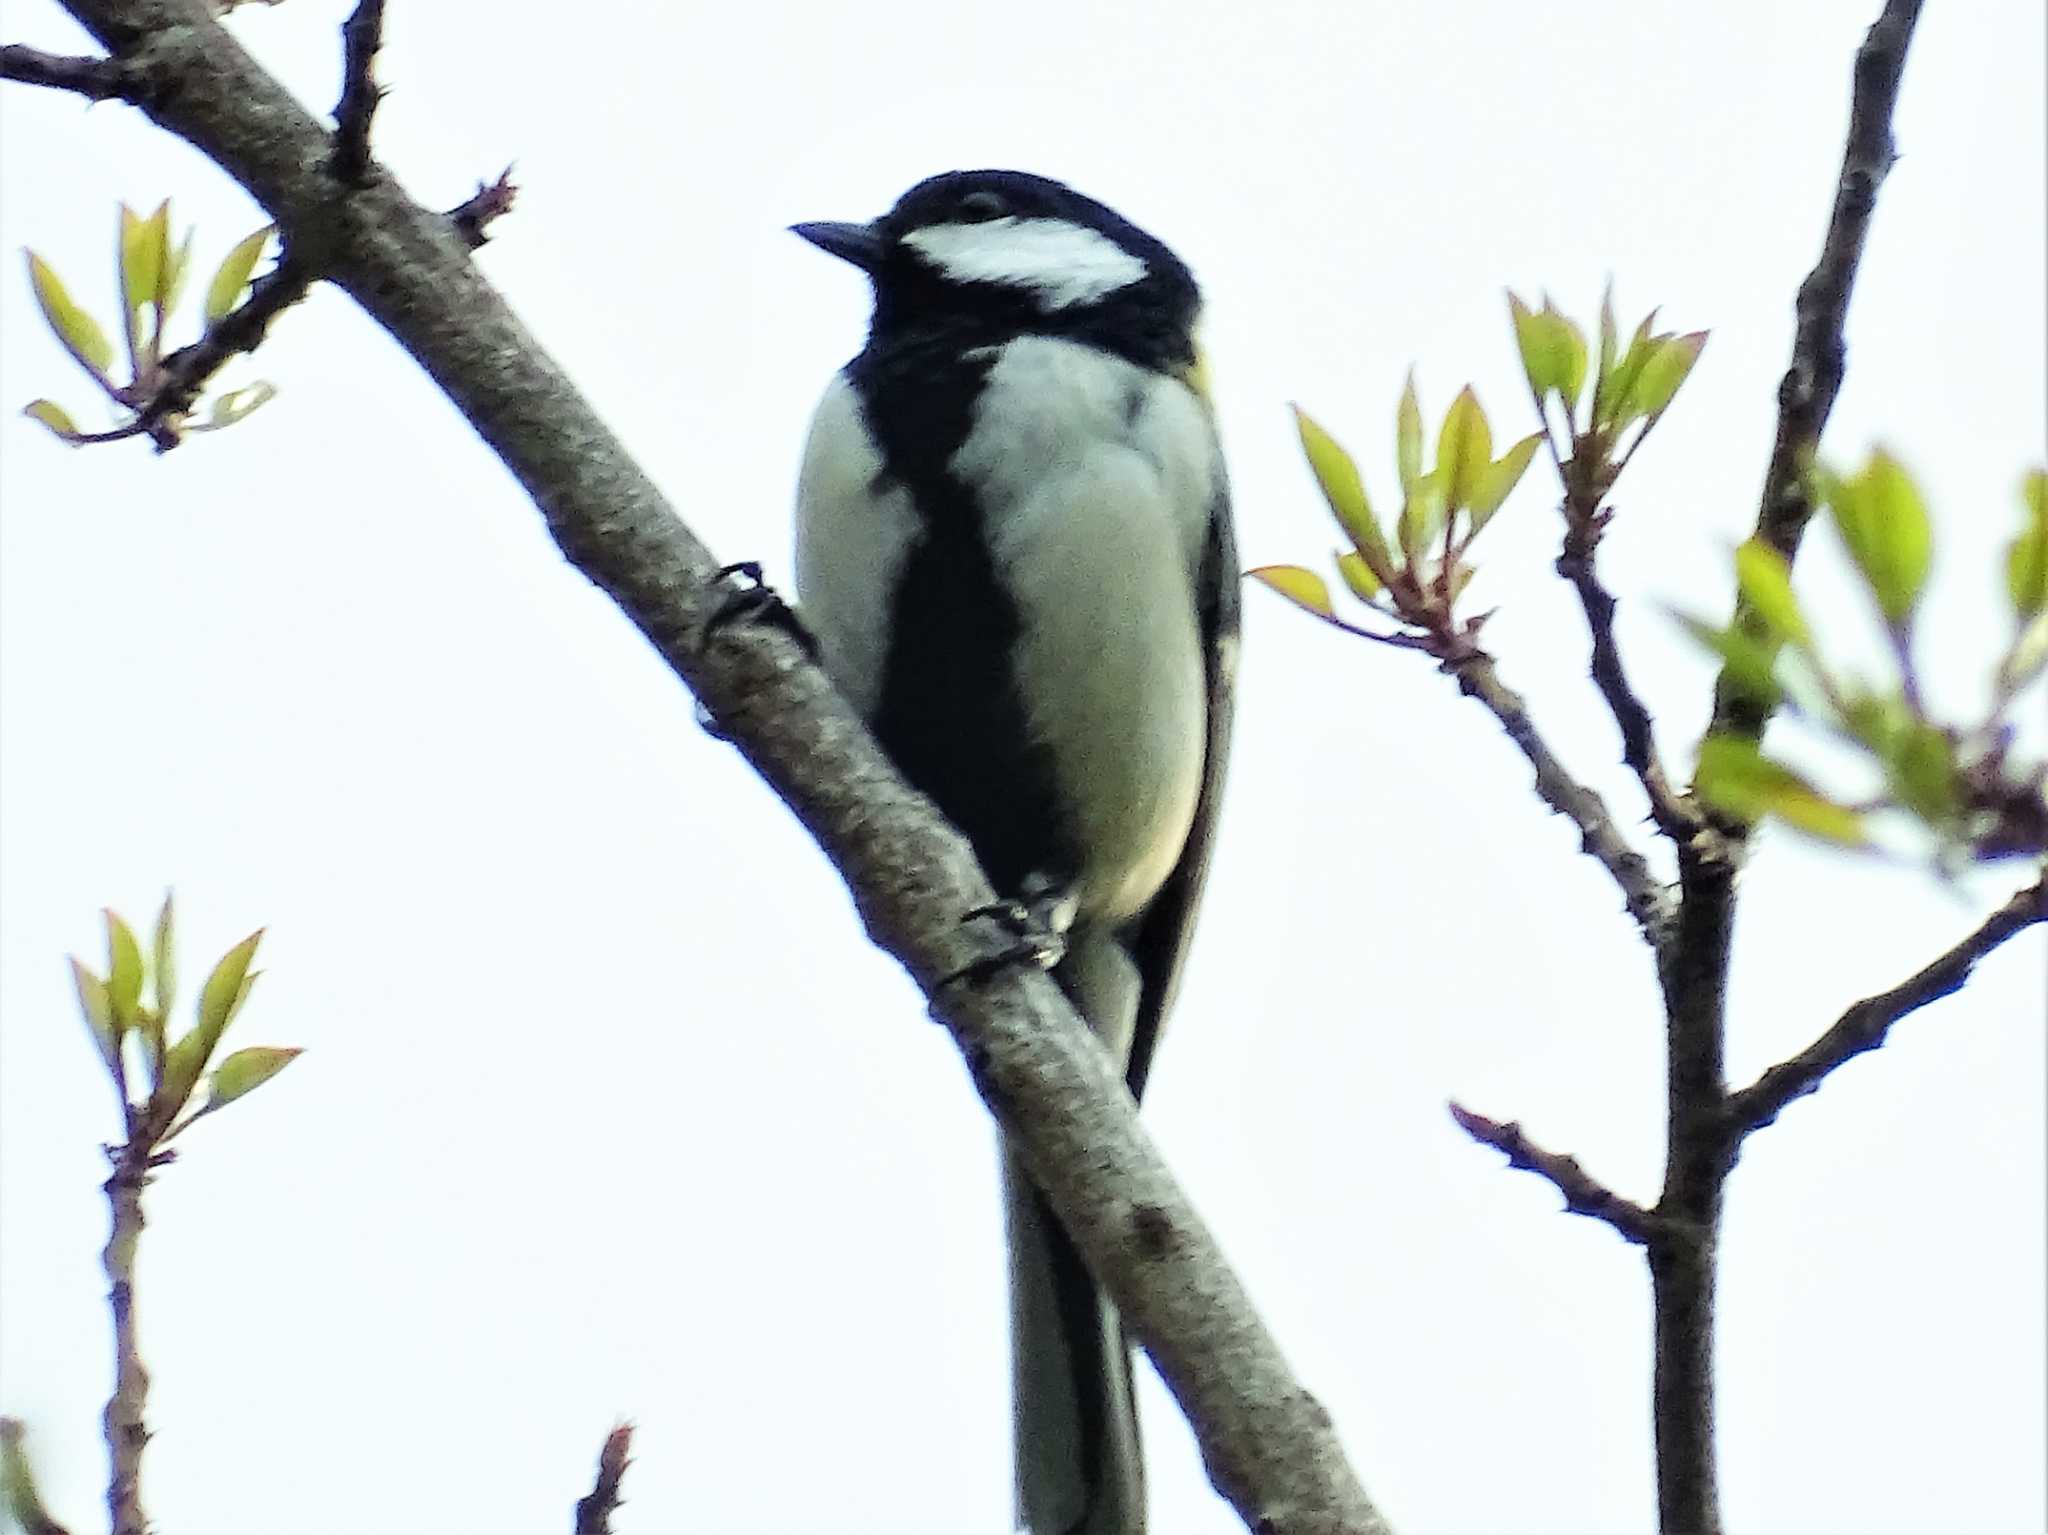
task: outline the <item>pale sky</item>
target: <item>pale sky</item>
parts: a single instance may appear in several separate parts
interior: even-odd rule
[[[101,1518],[108,1334],[97,1260],[113,1107],[71,1000],[65,953],[99,962],[98,907],[142,921],[177,887],[188,972],[262,924],[266,978],[230,1040],[308,1047],[284,1077],[193,1134],[150,1194],[140,1309],[153,1392],[147,1504],[163,1535],[524,1535],[563,1530],[615,1416],[640,1424],[620,1535],[990,1535],[1009,1527],[1005,1312],[993,1134],[951,1047],[894,965],[868,947],[832,870],[617,613],[556,555],[531,507],[420,373],[337,292],[318,292],[234,378],[270,378],[280,396],[240,428],[158,459],[137,443],[73,453],[12,412],[42,394],[89,412],[92,392],[41,327],[15,250],[32,244],[111,322],[114,204],[174,197],[206,269],[262,217],[210,166],[127,111],[7,85],[0,94],[0,1410],[28,1418],[52,1508],[81,1532]],[[797,219],[869,217],[931,171],[1006,164],[1065,178],[1168,240],[1201,277],[1246,561],[1326,562],[1332,539],[1284,406],[1309,406],[1391,498],[1391,409],[1411,363],[1432,413],[1472,379],[1503,437],[1529,429],[1501,289],[1548,290],[1583,317],[1612,273],[1623,312],[1714,335],[1679,405],[1623,480],[1604,566],[1667,753],[1688,762],[1711,675],[1658,607],[1726,610],[1730,548],[1752,524],[1798,283],[1817,253],[1841,150],[1852,51],[1878,4],[1073,4],[392,6],[376,147],[417,196],[447,206],[514,159],[522,198],[480,262],[718,553],[788,575],[788,509],[807,413],[866,323],[858,278],[784,232]],[[1652,1526],[1647,1279],[1639,1254],[1456,1131],[1445,1100],[1523,1124],[1633,1197],[1653,1198],[1661,1164],[1661,1028],[1651,974],[1614,896],[1490,720],[1417,658],[1350,642],[1251,592],[1232,791],[1190,978],[1155,1071],[1145,1116],[1396,1527],[1406,1532],[1639,1532]],[[1730,1188],[1720,1344],[1724,1505],[1743,1535],[2039,1531],[2044,1526],[2044,937],[2038,929],[1750,1143]],[[1939,520],[1925,660],[1937,704],[1974,710],[2006,621],[1995,573],[2020,471],[2044,445],[2043,12],[2037,0],[1930,5],[1909,65],[1828,451],[1888,443],[1918,474]],[[1963,935],[2024,876],[1993,869],[1959,885],[1764,835],[1743,886],[1729,1064],[1742,1082]],[[1492,644],[1560,751],[1634,824],[1641,805],[1584,671],[1583,622],[1550,567],[1559,525],[1540,463],[1479,546]],[[236,18],[238,35],[321,111],[333,102],[343,4],[296,0]],[[1150,1375],[1143,1405],[1160,1535],[1236,1529]],[[1814,536],[1800,573],[1825,635],[1865,650],[1865,621],[1831,536]],[[0,0],[0,38],[76,51],[86,42],[47,0]]]

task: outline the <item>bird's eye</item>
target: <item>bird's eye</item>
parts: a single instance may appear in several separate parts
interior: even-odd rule
[[[986,222],[1007,216],[1011,211],[1007,202],[999,193],[986,190],[979,190],[968,194],[961,200],[956,211],[960,221],[973,223]]]

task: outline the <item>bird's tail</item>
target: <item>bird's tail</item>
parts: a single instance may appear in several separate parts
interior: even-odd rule
[[[1129,1348],[1117,1310],[1100,1291],[1057,1218],[1014,1157],[1004,1155],[1004,1176],[1011,1270],[1014,1453],[1019,1520],[1029,1535],[1142,1535],[1145,1525],[1144,1483]]]

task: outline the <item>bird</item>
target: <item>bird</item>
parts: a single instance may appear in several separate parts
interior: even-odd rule
[[[1061,949],[1051,975],[1139,1096],[1186,958],[1211,858],[1229,741],[1239,628],[1239,576],[1220,439],[1196,335],[1202,296],[1190,269],[1162,243],[1106,206],[1054,180],[1015,170],[973,170],[926,178],[874,221],[796,223],[793,233],[867,274],[874,308],[864,348],[831,379],[811,423],[797,482],[795,556],[798,609],[826,669],[900,772],[968,838],[993,887],[1056,927]],[[1003,1155],[1010,1266],[1014,1455],[1018,1522],[1033,1535],[1140,1535],[1146,1522],[1130,1341],[1056,1217],[1013,1155]]]

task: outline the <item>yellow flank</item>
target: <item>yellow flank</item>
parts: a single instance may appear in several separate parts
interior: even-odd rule
[[[1194,356],[1192,362],[1183,368],[1175,370],[1176,376],[1207,406],[1214,408],[1210,385],[1210,370],[1206,351],[1198,337],[1194,343]]]

